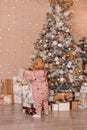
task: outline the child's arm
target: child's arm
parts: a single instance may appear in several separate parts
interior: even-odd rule
[[[34,72],[32,71],[25,70],[23,75],[26,80],[28,81],[32,81],[36,78],[34,76]]]

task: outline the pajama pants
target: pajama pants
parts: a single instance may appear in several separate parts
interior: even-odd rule
[[[42,100],[41,98],[37,99],[38,98],[34,98],[35,103],[34,104],[36,109],[36,113],[39,115],[41,115],[42,109],[42,105],[44,109],[44,113],[48,113],[48,100]]]

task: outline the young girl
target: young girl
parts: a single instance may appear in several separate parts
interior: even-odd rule
[[[43,104],[44,112],[46,114],[48,114],[48,86],[46,77],[47,73],[46,69],[45,71],[44,68],[44,63],[42,57],[38,56],[39,57],[36,57],[33,63],[33,67],[32,71],[25,70],[24,75],[24,76],[26,80],[32,83],[32,92],[34,100],[34,105],[36,109],[36,113],[38,113],[32,116],[34,117],[41,117],[42,107]]]

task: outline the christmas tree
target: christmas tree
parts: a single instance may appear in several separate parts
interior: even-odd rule
[[[48,13],[47,14],[46,22],[43,26],[43,28],[40,34],[39,38],[34,45],[35,49],[34,54],[32,57],[32,58],[37,55],[39,55],[43,57],[45,63],[45,67],[48,71],[48,77],[47,75],[48,80],[49,88],[55,90],[56,92],[61,91],[61,92],[65,92],[68,90],[72,90],[73,88],[80,87],[82,83],[83,79],[83,71],[82,66],[83,62],[80,53],[81,49],[80,48],[75,41],[72,35],[71,24],[70,26],[71,13],[69,9],[70,7],[73,3],[71,0],[71,2],[67,0],[53,0],[55,1],[50,1],[50,9]]]

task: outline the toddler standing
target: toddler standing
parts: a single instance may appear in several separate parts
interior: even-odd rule
[[[32,83],[32,92],[34,100],[34,104],[36,109],[36,113],[38,113],[32,116],[34,117],[41,117],[42,107],[43,105],[44,113],[47,114],[48,114],[48,85],[46,75],[47,75],[47,71],[45,70],[44,69],[44,63],[42,57],[39,56],[34,59],[32,71],[25,70],[24,75],[24,76],[27,81]]]

